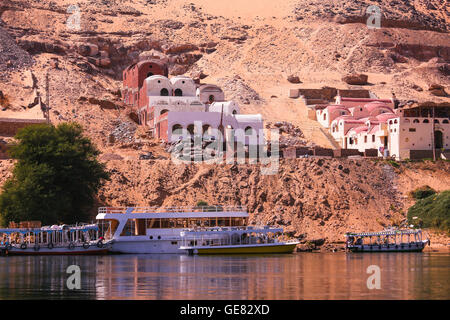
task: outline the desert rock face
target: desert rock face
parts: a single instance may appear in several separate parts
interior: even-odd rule
[[[194,204],[200,199],[212,204],[246,204],[254,221],[277,224],[304,239],[342,240],[342,232],[349,230],[377,230],[397,217],[391,207],[405,210],[410,203],[404,196],[419,184],[428,184],[426,174],[433,171],[438,190],[449,189],[448,164],[431,164],[398,170],[381,162],[348,160],[302,159],[283,161],[277,175],[261,176],[259,167],[250,165],[212,167],[204,165],[176,166],[158,143],[147,139],[145,129],[136,129],[136,114],[121,103],[120,94],[122,71],[129,64],[149,58],[156,58],[168,63],[170,75],[184,74],[195,78],[198,82],[216,84],[222,87],[227,98],[239,101],[242,113],[261,113],[266,123],[281,123],[287,129],[282,138],[285,144],[330,146],[317,123],[308,119],[306,109],[299,101],[288,97],[289,90],[306,88],[369,89],[381,98],[390,98],[393,91],[400,100],[448,102],[450,47],[448,28],[450,16],[443,0],[386,1],[289,0],[276,3],[270,0],[239,1],[175,0],[103,0],[80,0],[75,8],[70,0],[13,1],[1,0],[0,8],[0,118],[40,113],[35,101],[37,95],[50,98],[50,120],[54,123],[73,121],[81,123],[102,152],[113,177],[99,195],[99,205],[171,205]],[[381,29],[369,28],[367,9],[372,4],[381,8]],[[9,160],[0,160],[0,184],[10,175],[13,163]],[[346,75],[367,75],[366,81],[349,82],[343,79]],[[139,154],[151,151],[156,159],[139,161]],[[405,182],[414,171],[415,183]],[[46,88],[47,72],[49,76],[49,92]]]

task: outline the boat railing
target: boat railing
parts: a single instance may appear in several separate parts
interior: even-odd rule
[[[102,207],[98,208],[98,214],[117,214],[140,213],[157,213],[178,212],[182,213],[187,212],[241,212],[246,212],[246,206],[181,206],[179,207]]]
[[[217,227],[200,227],[186,228],[182,229],[182,231],[187,232],[209,231],[213,232],[222,231],[226,231],[230,232],[235,231],[247,231],[250,233],[257,233],[261,231],[265,232],[273,230],[280,233],[280,229],[278,228],[267,226],[232,226],[224,227],[226,226],[221,227],[219,226]]]

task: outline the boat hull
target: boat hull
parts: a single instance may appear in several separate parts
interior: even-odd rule
[[[298,243],[277,243],[273,244],[268,244],[246,245],[219,246],[209,247],[180,247],[181,250],[185,250],[189,253],[202,255],[203,254],[209,255],[216,254],[263,254],[292,253]]]
[[[347,246],[347,250],[354,252],[420,252],[424,249],[427,242],[416,242],[418,243],[404,244],[400,244],[396,245],[392,244],[388,246],[389,245],[359,245]]]

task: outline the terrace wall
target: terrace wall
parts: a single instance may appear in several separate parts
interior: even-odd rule
[[[46,123],[45,119],[39,120],[41,119],[22,119],[4,118],[0,118],[0,135],[9,136],[13,136],[17,133],[19,129],[26,127],[30,125]]]

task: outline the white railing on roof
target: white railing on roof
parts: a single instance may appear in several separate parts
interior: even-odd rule
[[[245,206],[182,206],[178,207],[98,207],[98,214],[115,214],[138,213],[153,213],[182,212],[199,212],[203,213],[208,212],[245,212],[247,211]]]

